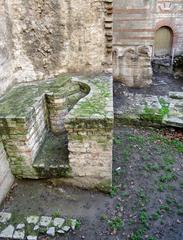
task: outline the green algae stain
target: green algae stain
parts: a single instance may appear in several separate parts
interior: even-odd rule
[[[105,109],[108,98],[110,98],[110,95],[109,86],[108,82],[100,82],[100,81],[96,79],[91,83],[93,83],[96,89],[94,90],[96,90],[91,97],[87,98],[83,102],[79,103],[79,105],[76,112],[76,115],[82,116],[90,116],[94,114],[105,115],[106,115],[106,111]]]
[[[54,94],[60,96],[66,96],[70,94],[78,89],[79,91],[79,85],[77,84],[71,83],[71,77],[65,76],[59,76],[58,78],[53,81],[42,82],[37,84],[31,85],[17,86],[10,90],[4,97],[0,99],[0,117],[12,116],[17,117],[22,117],[27,116],[28,111],[29,112],[31,107],[36,103],[38,97],[40,97],[45,93],[49,93]]]

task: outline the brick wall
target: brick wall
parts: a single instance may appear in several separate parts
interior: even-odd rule
[[[128,2],[124,0],[114,0],[113,10],[114,28],[113,30],[114,46],[123,46],[146,45],[154,45],[155,31],[159,28],[163,26],[168,26],[173,29],[174,35],[174,47],[177,54],[183,50],[182,37],[183,39],[183,29],[182,25],[183,15],[183,2],[181,1],[158,0],[148,1],[136,0],[132,0]]]
[[[84,83],[88,83],[91,89],[89,94],[78,102],[70,112],[65,121],[65,126],[68,132],[69,163],[71,168],[71,173],[75,185],[77,184],[80,186],[88,188],[97,188],[104,191],[109,191],[112,183],[112,158],[113,136],[113,94],[112,79],[105,79],[101,78],[91,79],[83,81]]]
[[[155,33],[157,29],[163,26],[169,26],[173,31],[173,44],[172,48],[174,49],[175,56],[183,52],[183,42],[182,44],[183,32],[182,22],[183,20],[183,3],[181,0],[177,1],[163,0],[151,0],[153,1],[145,0],[133,0],[129,1],[123,0],[113,0],[113,44],[114,58],[113,62],[114,72],[114,77],[129,86],[141,86],[147,85],[151,83],[150,79],[152,75],[150,72],[150,70],[145,69],[146,64],[144,64],[144,70],[146,74],[149,70],[149,79],[147,82],[146,79],[147,79],[143,72],[138,75],[139,76],[133,75],[133,70],[129,78],[129,79],[133,79],[134,84],[130,84],[130,82],[121,69],[125,69],[125,65],[124,61],[126,49],[129,52],[131,48],[133,52],[133,56],[130,57],[131,62],[136,62],[134,65],[134,70],[137,65],[142,65],[142,55],[139,56],[138,51],[138,47],[145,47],[149,48],[150,52],[149,59],[149,66],[153,55],[154,49],[154,45]],[[142,80],[136,85],[136,77]]]
[[[2,142],[0,142],[0,162],[1,160],[0,169],[0,204],[2,200],[3,200],[10,188],[13,183],[14,179],[11,173],[11,170],[10,170],[7,158]]]

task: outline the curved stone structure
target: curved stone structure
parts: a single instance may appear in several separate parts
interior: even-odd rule
[[[81,168],[86,180],[89,175],[91,180],[88,184],[88,187],[96,187],[101,183],[111,185],[112,173],[112,138],[113,116],[112,81],[108,82],[103,78],[97,78],[88,80],[80,79],[76,82],[72,77],[61,76],[54,81],[50,81],[42,82],[38,84],[22,85],[17,86],[7,93],[4,97],[0,99],[0,130],[1,140],[5,148],[13,175],[19,178],[32,178],[32,179],[60,177],[74,177],[82,175],[77,171]],[[81,152],[88,151],[86,155],[79,154],[83,161],[72,161],[78,159],[77,150],[74,154],[72,147],[76,134],[79,141],[76,145]],[[66,128],[68,132],[69,148],[70,153],[68,160],[67,137],[64,133]],[[86,133],[87,142],[80,141],[80,136]],[[86,161],[89,161],[89,154],[92,162],[90,167],[86,168]],[[94,159],[93,151],[96,154]],[[82,129],[79,128],[82,124]],[[86,151],[86,144],[88,146]]]

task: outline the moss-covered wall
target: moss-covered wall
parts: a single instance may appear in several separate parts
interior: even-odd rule
[[[65,122],[65,126],[68,132],[69,150],[69,161],[72,171],[72,175],[81,186],[99,188],[104,191],[108,191],[112,183],[112,159],[113,125],[113,102],[112,79],[107,82],[105,78],[99,77],[94,79],[82,80],[90,86],[90,93],[84,98],[79,101],[70,112]]]
[[[45,139],[47,133],[50,129],[53,133],[60,134],[65,130],[64,123],[65,118],[69,111],[80,98],[87,94],[81,90],[81,86],[76,82],[72,82],[71,77],[64,75],[54,80],[50,81],[42,82],[38,84],[18,85],[8,92],[4,97],[0,99],[0,135],[8,156],[12,172],[16,177],[23,178],[40,178],[39,172],[33,167],[33,163]]]
[[[46,164],[43,161],[38,167],[34,164],[37,156],[39,156],[40,148],[47,135],[47,131],[51,130],[52,133],[59,134],[66,130],[68,131],[69,162],[67,164],[66,172],[75,182],[80,182],[82,186],[90,188],[96,187],[104,191],[109,191],[112,183],[112,153],[113,131],[113,96],[112,77],[110,80],[104,76],[93,78],[72,78],[65,76],[60,76],[57,80],[31,85],[21,85],[14,88],[5,95],[0,101],[0,135],[7,154],[12,172],[17,178],[30,178],[35,179],[54,176],[60,177],[59,167],[62,163],[58,161],[58,170],[55,165],[54,173],[48,172],[49,162],[45,158]]]

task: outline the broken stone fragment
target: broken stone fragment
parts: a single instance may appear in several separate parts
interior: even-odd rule
[[[70,229],[70,227],[69,226],[66,226],[62,227],[62,229],[64,232],[68,232]]]
[[[66,233],[62,230],[60,229],[56,231],[58,232],[56,233],[62,234]]]
[[[22,240],[25,238],[25,231],[23,230],[16,230],[13,235],[13,239]]]
[[[39,229],[39,225],[37,225],[32,229],[35,231],[37,231]]]
[[[45,227],[49,226],[50,222],[51,224],[52,218],[53,217],[42,216],[40,220],[40,221],[39,225],[43,227]]]
[[[55,218],[53,222],[53,225],[56,227],[61,228],[63,225],[65,221],[65,219],[61,218]]]
[[[77,222],[77,220],[75,219],[71,219],[71,226],[72,230],[75,230]]]
[[[25,224],[23,222],[22,224],[18,224],[16,228],[17,230],[21,230],[21,229],[25,228]]]
[[[37,224],[39,220],[39,217],[37,216],[31,216],[27,217],[27,223],[32,224]]]
[[[37,236],[33,236],[29,235],[28,237],[27,235],[27,240],[37,240],[38,239]]]
[[[15,230],[14,226],[10,225],[4,229],[0,234],[0,238],[12,238],[13,236],[14,230]]]
[[[11,217],[11,213],[1,212],[0,213],[0,223],[5,223],[9,221]]]
[[[55,227],[50,227],[49,229],[48,227],[47,234],[48,235],[54,237],[55,235]]]

